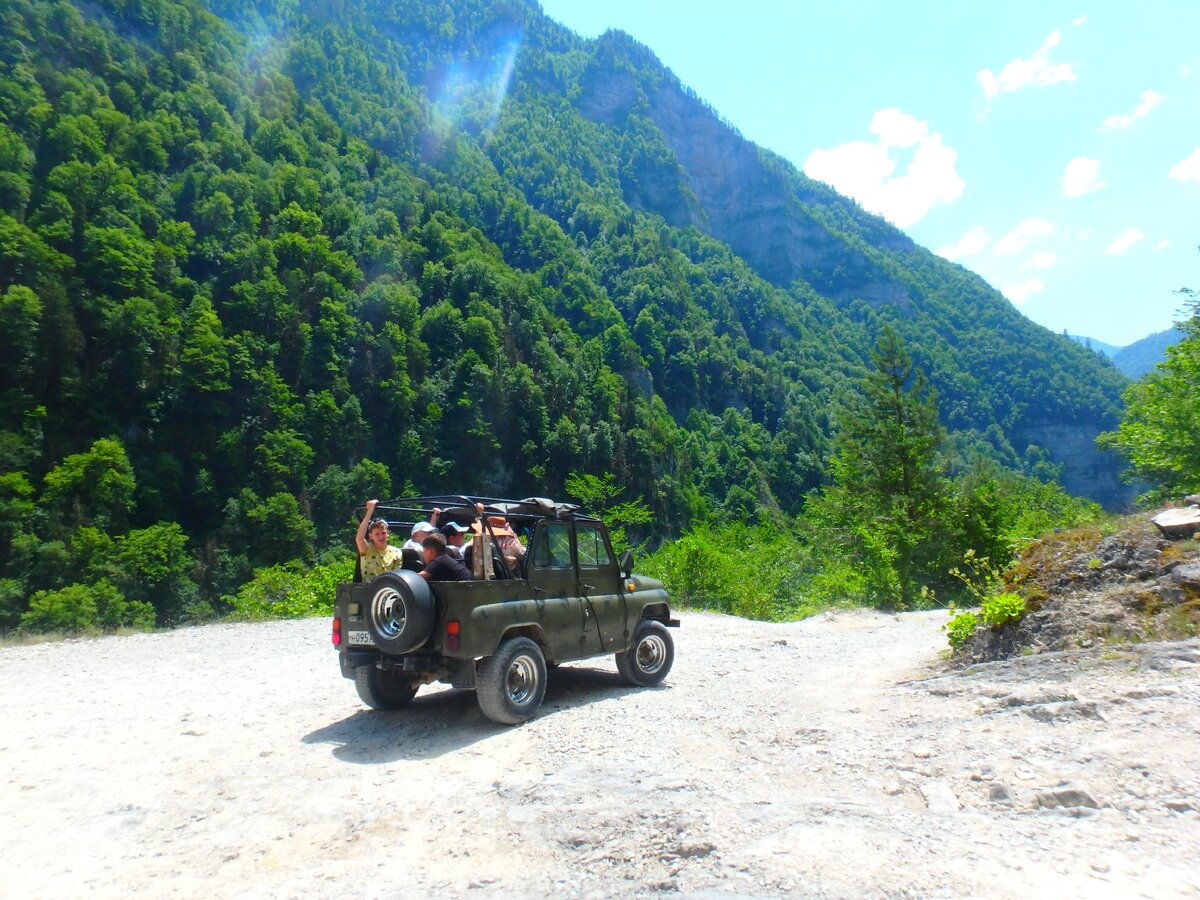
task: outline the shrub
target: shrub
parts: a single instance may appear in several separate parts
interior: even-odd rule
[[[53,591],[40,591],[31,596],[29,608],[21,617],[21,630],[31,632],[95,633],[103,629],[133,628],[140,630],[148,630],[153,627],[155,619],[154,609],[150,604],[126,599],[117,588],[104,578],[92,585],[75,584]]]
[[[1008,623],[1019,621],[1026,611],[1026,602],[1020,595],[1013,593],[1003,593],[984,598],[981,613],[986,624],[993,628],[999,628]]]
[[[948,642],[953,649],[957,650],[964,646],[974,632],[980,620],[974,613],[966,612],[955,615],[941,628],[947,635]]]
[[[350,581],[353,576],[353,559],[349,556],[329,564],[306,569],[296,562],[258,570],[251,581],[242,586],[235,596],[226,598],[231,607],[231,615],[236,618],[254,620],[307,617],[331,614],[337,584]]]

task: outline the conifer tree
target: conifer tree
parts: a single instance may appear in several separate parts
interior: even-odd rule
[[[870,603],[910,608],[923,581],[934,575],[941,553],[946,498],[938,451],[946,436],[939,422],[936,395],[920,370],[916,369],[901,337],[887,325],[871,355],[875,369],[860,381],[860,392],[852,396],[840,414],[835,456],[830,465],[835,482],[818,505],[818,518],[826,527],[821,542],[834,543],[833,552],[852,560],[863,577]]]

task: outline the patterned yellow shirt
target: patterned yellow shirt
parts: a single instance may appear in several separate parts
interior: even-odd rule
[[[364,581],[370,581],[384,572],[399,568],[403,560],[401,548],[388,544],[382,551],[372,545],[366,554],[361,555],[361,573]]]

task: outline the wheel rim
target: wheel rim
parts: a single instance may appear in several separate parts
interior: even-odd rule
[[[660,635],[651,634],[642,638],[636,649],[636,662],[639,670],[646,674],[656,674],[665,664],[667,653],[666,643]]]
[[[403,599],[397,591],[386,587],[375,594],[372,603],[375,614],[374,618],[381,636],[385,639],[393,639],[399,636],[403,630],[406,622],[405,605]]]
[[[519,656],[514,659],[509,668],[506,682],[508,699],[516,706],[521,706],[529,703],[536,693],[538,682],[538,672],[533,659],[527,656]]]

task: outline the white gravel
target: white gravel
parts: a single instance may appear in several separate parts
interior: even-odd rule
[[[939,672],[944,612],[896,616],[848,611],[781,626],[697,613],[682,613],[674,672],[658,690],[625,688],[608,658],[554,670],[542,713],[522,727],[500,727],[483,718],[471,693],[428,687],[401,713],[368,712],[338,671],[326,620],[222,625],[163,633],[0,649],[0,892],[11,897],[326,897],[645,896],[671,890],[688,896],[1173,897],[1200,893],[1200,641],[1028,658],[951,675]]]

